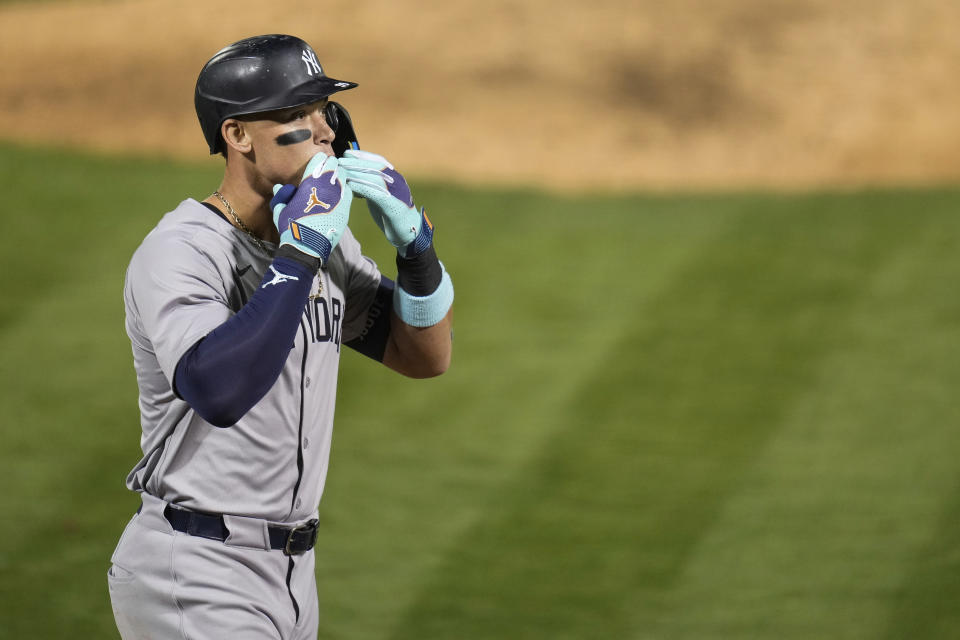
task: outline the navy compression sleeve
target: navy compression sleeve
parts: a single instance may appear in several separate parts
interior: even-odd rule
[[[191,347],[180,359],[175,370],[174,387],[176,394],[188,403],[204,420],[218,427],[232,426],[263,397],[276,381],[291,350],[316,270],[311,270],[304,262],[284,255],[286,247],[281,248],[259,287],[240,311]]]

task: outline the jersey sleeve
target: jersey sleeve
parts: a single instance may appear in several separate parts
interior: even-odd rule
[[[228,319],[233,313],[226,298],[223,281],[212,259],[203,253],[199,245],[181,236],[164,237],[149,237],[133,256],[127,274],[128,301],[134,308],[143,334],[155,356],[164,375],[172,386],[175,370],[182,355],[194,344]]]

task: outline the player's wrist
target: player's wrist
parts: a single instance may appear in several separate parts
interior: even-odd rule
[[[320,269],[322,263],[321,259],[305,252],[294,245],[283,243],[278,248],[275,254],[275,259],[280,258],[288,259],[297,263],[314,273]]]
[[[428,295],[421,296],[413,295],[401,286],[394,287],[394,311],[403,322],[414,327],[428,327],[439,323],[446,315],[452,305],[454,294],[452,281],[449,275],[438,260],[440,268],[440,284]]]
[[[437,256],[435,249],[432,242],[422,251],[410,257],[405,257],[398,252],[396,259],[397,271],[397,284],[409,294],[420,297],[432,294],[440,285],[443,274],[443,268]]]
[[[280,247],[288,247],[308,257],[318,261],[321,266],[327,262],[334,246],[323,234],[305,226],[301,226],[294,220],[291,224],[291,228],[281,234]]]
[[[444,318],[452,304],[454,295],[452,281],[437,256],[433,241],[433,226],[421,210],[422,222],[417,238],[420,242],[411,242],[406,251],[398,250],[396,261],[398,270],[397,285],[394,291],[394,310],[403,322],[414,327],[426,327],[435,325]]]

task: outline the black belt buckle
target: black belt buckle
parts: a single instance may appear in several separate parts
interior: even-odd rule
[[[315,544],[318,533],[318,519],[312,519],[306,523],[290,530],[286,543],[283,550],[284,554],[288,556],[295,555],[300,555],[313,548]]]

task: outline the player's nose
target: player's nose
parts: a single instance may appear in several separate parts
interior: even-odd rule
[[[314,121],[314,140],[315,144],[331,144],[335,137],[335,133],[327,121],[322,108],[313,112],[312,117]]]

